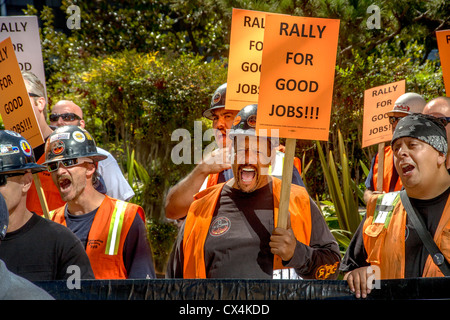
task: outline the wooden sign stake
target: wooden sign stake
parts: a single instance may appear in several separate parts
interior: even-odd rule
[[[378,191],[383,192],[384,171],[385,146],[384,142],[378,144],[378,170],[377,183],[376,190]]]
[[[49,219],[49,211],[45,196],[38,174],[36,173],[37,174],[33,174],[33,178],[36,188],[39,199],[43,212],[45,218]]]
[[[284,161],[283,166],[282,181],[280,195],[280,200],[277,227],[280,227],[286,229],[288,224],[289,214],[289,202],[292,179],[293,168],[295,151],[296,147],[296,139],[291,138],[287,138],[286,141]]]

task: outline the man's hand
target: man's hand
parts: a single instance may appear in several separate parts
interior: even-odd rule
[[[356,298],[366,298],[369,293],[370,295],[371,289],[367,286],[368,280],[368,270],[369,266],[365,267],[358,268],[349,272],[344,276],[344,280],[347,280],[350,290],[355,293]]]
[[[220,148],[215,150],[203,159],[200,164],[202,171],[208,174],[218,173],[224,170],[231,168],[231,152],[230,148]]]
[[[293,257],[296,246],[297,241],[291,228],[288,225],[288,229],[280,228],[275,228],[270,238],[269,246],[271,247],[271,252],[281,257],[283,261],[289,261]]]

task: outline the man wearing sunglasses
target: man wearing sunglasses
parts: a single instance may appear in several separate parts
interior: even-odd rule
[[[378,154],[376,154],[372,160],[370,171],[365,183],[366,189],[364,193],[364,199],[367,204],[372,195],[387,192],[397,191],[401,189],[402,183],[394,166],[392,147],[387,145],[384,150],[384,161],[383,176],[379,175],[378,170]],[[406,93],[402,95],[395,101],[393,109],[387,112],[393,133],[399,120],[407,115],[414,113],[421,113],[425,106],[426,102],[422,96],[416,93]],[[383,180],[383,190],[381,191],[377,190],[377,183],[379,178]]]
[[[122,172],[116,160],[111,153],[101,148],[97,147],[97,151],[107,156],[106,159],[98,163],[98,172],[106,188],[106,194],[111,197],[119,200],[128,201],[134,196],[134,192],[128,182],[124,177]],[[60,100],[53,106],[51,115],[49,115],[50,125],[56,127],[67,125],[76,125],[85,128],[85,122],[83,119],[83,113],[81,108],[72,101],[64,100]]]
[[[450,126],[448,125],[450,122],[450,97],[437,97],[437,98],[430,100],[426,105],[423,111],[424,114],[428,114],[438,118],[442,121],[446,129],[447,136],[447,140],[450,141]],[[450,169],[450,152],[448,152],[446,161],[447,169]]]
[[[30,100],[31,105],[33,106],[35,115],[41,131],[44,141],[46,140],[53,130],[47,123],[47,103],[45,90],[44,86],[39,79],[34,73],[24,71],[22,74],[24,81]],[[55,185],[52,182],[50,174],[46,171],[38,172],[38,175],[44,192],[48,208],[50,210],[56,209],[64,204]],[[33,183],[28,193],[27,200],[27,208],[31,211],[36,213],[41,216],[45,213],[41,206],[36,188]],[[45,160],[44,151],[45,143],[34,147],[33,150],[35,156],[38,164],[42,164]]]
[[[155,274],[151,249],[148,242],[146,229],[141,216],[145,216],[142,208],[137,205],[112,198],[99,192],[94,188],[92,179],[97,167],[97,162],[104,160],[106,156],[97,152],[96,144],[89,132],[78,126],[63,126],[56,129],[47,139],[45,152],[47,169],[51,174],[53,180],[66,204],[50,213],[52,220],[68,227],[81,241],[90,260],[96,279],[155,278]]]
[[[0,259],[4,261],[8,269],[12,272],[31,281],[52,280],[62,280],[67,279],[73,274],[68,267],[77,266],[83,279],[93,279],[94,275],[88,258],[78,238],[67,229],[28,210],[26,206],[27,194],[33,181],[32,174],[45,170],[44,166],[36,164],[31,147],[21,135],[12,131],[2,130],[0,134],[0,156],[2,160],[0,164],[0,192],[6,203],[9,213],[9,223],[0,247]],[[2,232],[5,226],[1,226]]]

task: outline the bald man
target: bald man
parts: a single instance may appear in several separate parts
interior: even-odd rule
[[[97,146],[97,151],[102,154],[107,155],[107,159],[98,162],[98,172],[101,176],[106,187],[106,194],[113,198],[128,201],[135,195],[133,190],[124,177],[122,172],[115,158],[107,151],[98,147]],[[51,114],[49,116],[51,126],[59,127],[66,125],[77,125],[85,129],[85,122],[83,119],[83,113],[81,108],[72,101],[66,100],[60,100],[53,106]]]
[[[433,99],[428,102],[424,108],[423,113],[428,114],[434,116],[438,118],[442,118],[446,124],[445,129],[446,127],[447,138],[450,142],[450,127],[448,124],[450,121],[450,97],[438,97]],[[448,169],[450,169],[450,155],[448,152],[446,163]],[[450,147],[449,150],[450,152]]]

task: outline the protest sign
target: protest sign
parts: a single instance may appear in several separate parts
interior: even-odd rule
[[[45,74],[40,40],[38,20],[37,16],[8,16],[4,17],[0,17],[0,42],[10,37],[12,42],[17,60],[21,71],[29,71],[35,74],[46,88]]]
[[[273,130],[278,130],[278,136],[286,138],[286,152],[284,160],[280,202],[277,226],[285,229],[288,224],[290,188],[292,180],[293,160],[295,152],[296,139],[317,140],[328,140],[331,109],[339,28],[339,20],[275,15],[268,14],[265,19],[264,48],[262,55],[256,131],[265,130],[269,136]]]
[[[299,139],[328,141],[337,49],[339,29],[339,20],[275,15],[267,15],[266,20],[258,105],[257,130],[264,129],[279,129],[279,137]]]
[[[38,122],[29,98],[28,94],[14,51],[11,39],[8,38],[0,43],[0,113],[2,117],[5,129],[14,131],[22,135],[30,144],[34,148],[44,142]]]
[[[405,80],[400,81],[380,86],[365,90],[364,95],[364,112],[362,138],[362,148],[391,140],[392,136],[392,128],[389,122],[389,118],[385,113],[393,109],[396,100],[405,93]]]
[[[441,65],[443,75],[443,79],[447,96],[450,97],[450,30],[436,31],[436,35],[438,46],[439,54]]]
[[[228,63],[227,88],[226,103],[227,109],[235,110],[239,110],[250,104],[256,104],[258,101],[259,87],[265,25],[265,18],[268,13],[259,11],[247,10],[233,8],[230,41],[230,47]]]

